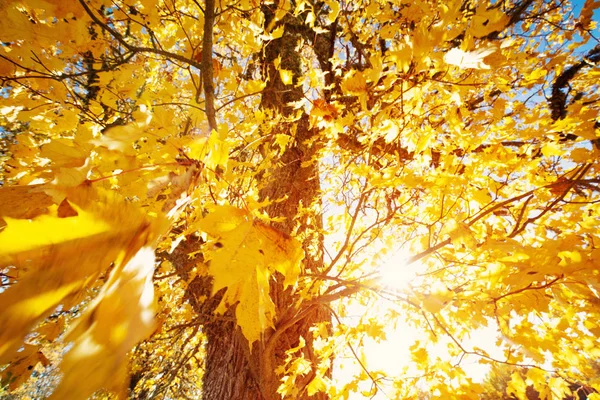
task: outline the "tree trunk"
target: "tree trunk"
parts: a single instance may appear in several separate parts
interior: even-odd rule
[[[281,325],[295,317],[299,310],[293,307],[297,299],[291,290],[284,290],[281,278],[271,282],[271,296],[276,307],[277,317],[275,324],[279,331],[270,330],[266,332],[262,341],[254,344],[251,352],[248,343],[233,319],[233,309],[223,319],[213,318],[204,327],[207,336],[205,370],[203,385],[203,399],[208,400],[277,400],[282,398],[277,392],[281,379],[274,370],[285,362],[286,350],[298,346],[300,335],[306,340],[305,355],[316,368],[317,361],[312,351],[312,334],[309,329],[314,323],[331,320],[326,308],[312,308],[303,318],[281,330]],[[294,138],[269,176],[265,176],[266,182],[260,194],[261,199],[287,199],[271,204],[266,210],[271,217],[285,217],[282,223],[274,223],[273,227],[286,234],[291,234],[294,228],[299,225],[296,234],[302,238],[305,252],[304,270],[316,272],[323,263],[322,256],[323,237],[310,237],[310,232],[319,232],[322,225],[319,214],[311,217],[313,226],[309,226],[309,220],[299,220],[299,205],[308,206],[319,200],[320,190],[318,168],[316,163],[302,163],[313,160],[319,148],[314,141],[316,129],[309,129],[308,115],[302,115],[297,121],[280,123],[277,133],[286,133]],[[296,50],[299,37],[291,23],[285,22],[285,33],[281,38],[268,43],[264,50],[263,73],[267,83],[260,106],[276,111],[283,116],[290,116],[293,109],[285,104],[302,99],[302,89],[283,83],[273,62],[280,57],[282,68],[292,71],[294,84],[301,75],[301,57]],[[309,397],[304,389],[295,399],[327,399],[325,394],[320,393]],[[297,387],[305,388],[315,374],[309,374],[296,380]],[[265,26],[272,17],[271,12],[265,8]]]
[[[203,379],[203,399],[223,400],[228,399],[237,400],[245,399],[249,400],[276,399],[267,393],[262,395],[256,368],[252,368],[249,363],[254,361],[250,355],[248,343],[245,339],[234,321],[216,321],[204,326],[207,338],[205,365],[205,371]],[[228,312],[226,316],[233,317],[234,313]]]

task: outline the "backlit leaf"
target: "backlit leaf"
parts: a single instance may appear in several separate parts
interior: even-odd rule
[[[272,326],[275,315],[275,308],[269,293],[269,283],[275,270],[283,274],[286,286],[295,282],[300,270],[300,262],[303,256],[301,246],[294,240],[259,222],[251,220],[250,216],[242,210],[227,206],[220,206],[197,224],[198,229],[208,233],[215,238],[215,248],[210,254],[210,263],[209,272],[214,277],[213,294],[223,288],[228,288],[218,310],[222,312],[239,302],[236,309],[236,317],[244,335],[251,344],[258,339],[265,329]]]

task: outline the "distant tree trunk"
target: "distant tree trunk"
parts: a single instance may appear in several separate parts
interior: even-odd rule
[[[204,328],[207,336],[205,371],[203,383],[203,395],[205,400],[241,400],[260,399],[269,400],[282,399],[277,390],[281,381],[275,372],[278,366],[283,364],[287,350],[298,345],[300,336],[306,340],[305,357],[316,365],[317,361],[312,352],[312,335],[308,330],[314,323],[331,320],[326,308],[315,308],[312,312],[277,336],[274,346],[266,350],[265,345],[274,332],[268,330],[262,343],[255,343],[251,353],[248,343],[233,320],[213,318]],[[312,231],[318,232],[322,224],[320,215],[311,219],[313,227],[309,226],[307,220],[298,220],[299,205],[307,206],[319,200],[320,190],[318,168],[315,162],[302,166],[316,154],[318,145],[311,140],[315,138],[316,129],[309,129],[308,115],[302,115],[297,121],[279,124],[278,131],[292,136],[294,140],[283,154],[276,166],[270,173],[260,194],[261,199],[287,199],[273,204],[266,209],[270,217],[285,217],[284,221],[272,226],[285,234],[291,234],[295,225],[300,224],[299,235]],[[273,62],[280,57],[282,67],[293,72],[294,84],[301,75],[301,57],[296,48],[299,36],[286,22],[284,35],[279,39],[270,42],[266,45],[262,62],[263,73],[267,83],[260,106],[276,111],[285,116],[291,115],[292,109],[285,104],[302,99],[302,89],[283,83]],[[271,283],[271,296],[276,307],[278,320],[290,318],[289,311],[294,303],[295,297],[291,290],[283,290],[282,278]],[[303,244],[307,256],[304,261],[304,270],[315,271],[322,265],[323,237],[310,237]],[[323,400],[328,397],[322,393],[310,397],[304,392],[297,399]],[[309,242],[321,250],[318,256],[310,256],[308,250]],[[296,382],[299,387],[307,385],[314,375],[310,374]],[[269,10],[265,9],[265,25],[272,17]]]

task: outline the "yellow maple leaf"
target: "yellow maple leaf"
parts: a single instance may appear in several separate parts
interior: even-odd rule
[[[327,19],[330,24],[334,22],[337,18],[339,14],[341,7],[340,3],[336,0],[326,0],[325,2],[330,9],[330,11],[328,15],[327,14]]]
[[[443,309],[452,299],[455,294],[451,291],[450,291],[445,288],[439,288],[439,289],[430,294],[424,295],[421,301],[423,308],[427,311],[431,313],[437,313]]]
[[[33,218],[48,211],[48,207],[54,203],[49,195],[45,193],[39,185],[32,185],[28,186],[14,186],[4,187],[0,189],[0,203],[2,206],[0,209],[0,217],[9,217],[17,219],[26,219]]]
[[[365,76],[362,72],[353,71],[347,75],[344,79],[342,83],[342,89],[346,92],[350,94],[361,94],[367,90],[367,82]]]
[[[522,399],[522,400],[526,399],[525,390],[526,392],[526,384],[519,372],[513,372],[511,375],[511,379],[508,384],[506,391],[507,394],[511,394],[515,395],[518,399]]]
[[[279,71],[281,80],[285,85],[289,85],[293,83],[293,75],[292,71],[284,69],[280,69]]]
[[[78,213],[77,218],[60,218],[56,215],[57,207],[54,207],[53,213],[40,216],[32,220],[14,219],[5,217],[6,227],[0,234],[0,262],[4,261],[16,253],[36,250],[43,247],[104,233],[111,229],[110,224],[94,215],[79,208],[74,204],[70,204]]]
[[[225,141],[220,138],[220,134],[214,130],[210,136],[207,143],[207,155],[204,160],[204,162],[208,168],[215,169],[218,165],[225,167],[227,163],[229,155],[229,145]]]
[[[64,377],[50,399],[86,399],[97,390],[104,388],[122,395],[126,394],[127,380],[127,353],[139,342],[152,333],[155,327],[154,292],[152,281],[154,266],[154,248],[145,245],[128,261],[125,257],[111,273],[109,281],[100,294],[68,334],[67,340],[74,340],[74,345],[65,356],[61,365]]]
[[[113,126],[105,131],[101,138],[89,140],[91,143],[97,146],[105,147],[110,150],[114,150],[129,153],[133,153],[133,144],[138,140],[147,134],[144,129],[146,127],[146,123],[140,123],[136,122],[131,124]]]
[[[279,272],[285,277],[284,284],[286,288],[293,284],[297,283],[297,279],[301,272],[301,260],[305,257],[300,242],[282,233],[259,221],[254,221],[253,225],[257,235],[259,236],[263,251],[269,256],[268,263],[275,270]]]
[[[224,288],[228,288],[218,309],[219,312],[225,312],[227,308],[239,302],[236,311],[237,321],[244,335],[252,345],[267,327],[271,327],[275,316],[275,306],[269,295],[270,281],[273,272],[278,271],[285,277],[285,284],[289,285],[296,280],[300,270],[300,264],[303,254],[300,244],[290,237],[286,237],[277,231],[259,222],[253,222],[245,211],[229,206],[220,206],[194,226],[216,238],[215,249],[208,254],[211,260],[209,270],[213,278],[213,293]]]
[[[47,144],[43,145],[41,149],[40,156],[52,160],[54,166],[67,167],[78,167],[84,165],[87,155],[83,149],[71,145],[67,139],[56,139]]]
[[[311,396],[318,392],[325,392],[327,389],[327,379],[320,375],[316,375],[307,386],[307,392],[309,396]]]
[[[153,238],[155,225],[134,206],[109,193],[100,194],[87,186],[67,193],[69,199],[67,203],[77,214],[62,218],[58,213],[58,207],[52,206],[49,214],[41,215],[31,220],[4,218],[7,225],[0,234],[0,265],[15,266],[20,273],[19,281],[0,294],[0,363],[8,362],[22,343],[24,337],[39,322],[69,296],[95,280],[117,257],[124,250],[132,251]]]

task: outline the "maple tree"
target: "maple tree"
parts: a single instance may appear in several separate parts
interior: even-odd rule
[[[3,390],[18,391],[21,384],[30,385],[57,362],[62,378],[50,398],[86,399],[101,390],[132,398],[315,399],[361,397],[415,398],[424,389],[436,398],[478,398],[485,386],[468,375],[464,360],[519,369],[506,385],[506,395],[525,399],[528,386],[547,399],[570,395],[572,382],[588,382],[590,391],[600,389],[593,366],[599,355],[600,271],[597,227],[600,220],[600,181],[598,177],[600,50],[594,15],[598,0],[577,4],[556,0],[460,1],[394,1],[118,0],[10,0],[0,3],[0,141],[0,360]],[[398,374],[372,367],[366,342],[383,342],[389,330],[410,328],[421,333],[410,344],[410,359]],[[484,327],[498,334],[493,349],[466,343]],[[387,254],[401,249],[411,254],[406,263],[396,262],[394,275],[383,274]],[[359,367],[348,375],[338,372],[346,363]],[[411,263],[419,269],[405,282]]]

